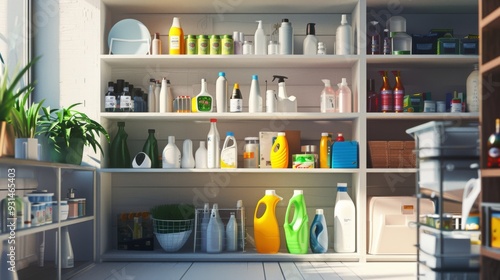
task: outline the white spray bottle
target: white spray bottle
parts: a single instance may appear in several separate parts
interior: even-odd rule
[[[255,54],[258,55],[266,55],[267,53],[266,36],[262,26],[262,20],[258,20],[258,27],[254,35],[254,40]]]
[[[273,81],[278,78],[278,86],[277,107],[277,112],[297,112],[297,100],[295,96],[292,96],[288,97],[286,90],[285,79],[288,79],[288,77],[284,76],[277,75],[273,75]]]

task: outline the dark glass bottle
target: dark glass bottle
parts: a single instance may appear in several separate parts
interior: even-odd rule
[[[382,51],[384,55],[389,55],[392,53],[391,46],[392,45],[391,40],[388,29],[384,29],[383,47],[383,49]]]
[[[367,85],[368,85],[367,98],[367,112],[379,112],[380,110],[380,98],[378,93],[375,88],[375,80],[373,79],[369,79]]]
[[[121,97],[123,94],[124,85],[125,81],[122,79],[118,79],[116,83],[115,89],[116,103],[115,112],[120,112],[121,110]]]
[[[242,112],[243,104],[243,100],[241,92],[239,88],[239,84],[237,83],[234,84],[233,92],[230,98],[230,112]]]
[[[148,133],[149,135],[143,147],[142,151],[147,154],[151,161],[151,167],[154,168],[160,168],[159,153],[158,147],[157,140],[155,137],[155,129],[148,129]]]
[[[114,83],[111,81],[109,82],[108,83],[108,88],[107,92],[105,96],[105,112],[114,112],[116,107],[116,99],[114,87]]]
[[[495,126],[495,133],[491,134],[489,138],[488,137],[487,148],[487,167],[490,168],[499,168],[500,166],[500,119],[496,119]]]
[[[125,124],[124,122],[117,122],[118,131],[113,140],[111,144],[110,151],[110,158],[109,160],[110,164],[110,168],[131,168],[131,160],[129,151],[127,143],[127,139],[128,135],[124,130]]]
[[[132,97],[129,90],[129,83],[127,82],[125,82],[123,87],[123,91],[121,96],[120,97],[120,111],[123,112],[130,112],[133,110],[132,103],[133,102]]]

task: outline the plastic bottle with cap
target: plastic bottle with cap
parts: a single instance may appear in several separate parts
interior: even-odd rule
[[[271,163],[271,167],[274,168],[288,168],[289,150],[288,143],[286,138],[286,134],[283,132],[278,132],[278,135],[273,145],[272,145],[270,157]]]
[[[164,149],[162,155],[162,167],[165,168],[180,168],[181,166],[181,153],[178,147],[176,146],[175,141],[175,136],[168,136],[168,143]]]
[[[207,228],[207,253],[219,253],[223,251],[224,227],[221,223],[218,206],[217,203],[214,203]]]
[[[339,84],[338,99],[338,112],[343,113],[351,113],[352,111],[352,94],[350,88],[348,87],[346,78],[342,78],[342,82]]]
[[[309,241],[309,232],[307,210],[303,190],[294,190],[294,194],[290,200],[287,208],[285,216],[284,229],[286,239],[286,243],[289,253],[296,254],[303,254],[307,253]],[[290,216],[293,212],[293,217],[290,222]]]
[[[331,83],[329,79],[321,79],[324,84],[324,88],[321,93],[320,108],[321,113],[334,112],[335,112],[337,108],[336,103],[336,93],[334,89],[332,88]]]
[[[337,193],[334,211],[334,250],[338,253],[350,253],[355,252],[355,242],[356,234],[355,230],[356,226],[355,207],[353,202],[347,192],[347,183],[337,183]]]
[[[207,168],[211,169],[220,168],[220,137],[219,133],[217,129],[217,119],[210,119],[210,128],[209,132],[207,136]]]
[[[306,29],[306,36],[303,42],[303,54],[306,55],[316,55],[317,53],[318,45],[318,41],[316,37],[315,27],[315,23],[308,23]]]
[[[341,20],[341,25],[337,27],[336,33],[336,37],[335,54],[340,55],[348,55],[353,54],[352,31],[352,27],[348,24],[347,19],[347,15],[343,14],[342,13]]]
[[[173,20],[172,25],[169,31],[169,53],[170,55],[174,55],[183,54],[185,50],[184,44],[185,42],[183,30],[181,26],[180,21],[178,17],[174,17]]]
[[[278,253],[280,246],[280,232],[276,214],[276,207],[278,202],[282,200],[282,197],[278,196],[274,190],[265,190],[265,196],[259,200],[255,209],[254,218],[254,232],[255,246],[258,253],[265,253],[269,254]],[[265,208],[262,214],[262,207]]]
[[[201,250],[202,252],[206,252],[207,250],[207,230],[210,217],[210,212],[209,203],[205,203],[202,215],[201,226]]]
[[[263,103],[262,96],[260,92],[260,88],[258,79],[258,75],[252,75],[252,79],[250,88],[249,99],[249,112],[251,113],[262,112],[263,110]]]
[[[240,223],[238,225],[238,248],[242,251],[244,251],[245,247],[245,237],[246,233],[245,222],[246,222],[245,215],[245,208],[242,200],[238,200],[237,203],[236,208],[237,210],[236,215],[237,219],[240,219]]]
[[[229,131],[226,134],[226,138],[223,145],[220,158],[221,162],[220,164],[221,168],[237,168],[238,166],[237,147],[237,143],[233,132]]]
[[[278,29],[279,34],[279,54],[284,55],[289,55],[294,53],[293,44],[293,28],[291,23],[287,18],[283,18],[279,30]]]
[[[258,26],[255,32],[254,37],[255,55],[265,55],[267,54],[267,50],[266,37],[262,24],[262,20],[258,20]]]
[[[199,169],[203,169],[207,168],[207,151],[205,141],[200,141],[199,148],[196,150],[195,155],[195,168]]]
[[[228,96],[227,91],[228,93],[227,84],[227,79],[225,75],[225,72],[219,72],[219,76],[216,82],[216,107],[217,113],[227,112],[227,102]]]
[[[328,249],[328,233],[326,221],[323,209],[316,209],[316,213],[314,218],[311,224],[310,231],[310,248],[313,253],[326,253]]]
[[[322,132],[321,134],[320,145],[319,158],[320,164],[319,168],[330,168],[331,160],[331,155],[330,151],[331,151],[330,147],[332,143],[331,143],[330,139],[329,134],[328,132]]]

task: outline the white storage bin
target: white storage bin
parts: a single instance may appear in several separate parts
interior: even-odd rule
[[[479,157],[479,131],[478,124],[475,123],[467,126],[454,126],[453,122],[444,122],[432,121],[415,127],[407,129],[406,132],[414,137],[418,144],[418,158],[445,156],[458,156],[462,157],[471,156],[475,156]]]
[[[419,184],[420,188],[424,188],[439,192],[441,183],[442,183],[442,191],[463,190],[468,180],[472,178],[477,178],[477,169],[472,169],[470,165],[479,163],[479,159],[475,160],[451,160],[426,159],[422,160],[419,160]]]

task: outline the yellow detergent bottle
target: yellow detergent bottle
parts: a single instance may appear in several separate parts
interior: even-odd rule
[[[277,137],[273,145],[270,153],[271,165],[272,168],[288,168],[289,149],[287,140],[284,132],[279,132]]]
[[[254,231],[255,245],[257,252],[270,254],[277,253],[280,247],[280,234],[275,209],[278,202],[283,199],[275,193],[275,190],[266,190],[264,197],[260,199],[255,209],[254,218]],[[260,216],[258,216],[259,208],[261,205],[265,206],[265,212]]]

